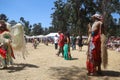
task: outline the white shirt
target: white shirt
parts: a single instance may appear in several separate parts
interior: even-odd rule
[[[54,43],[58,43],[58,37],[55,36],[54,39]]]

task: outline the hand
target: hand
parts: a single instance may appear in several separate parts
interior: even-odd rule
[[[0,43],[0,47],[3,46],[3,43]]]

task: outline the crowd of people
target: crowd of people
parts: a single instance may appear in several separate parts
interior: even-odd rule
[[[112,36],[114,37],[110,37],[107,42],[107,45],[108,49],[114,50],[118,52],[120,52],[120,37],[116,37]]]
[[[114,49],[114,47],[118,50],[116,51],[120,51],[120,38],[114,39],[116,38],[111,38],[108,40],[108,44],[106,48],[105,44],[105,40],[106,41],[104,33],[102,29],[103,27],[103,17],[101,15],[97,14],[96,14],[92,16],[92,18],[94,21],[92,25],[88,24],[88,38],[87,42],[88,46],[87,53],[86,67],[88,71],[88,75],[92,75],[101,74],[101,64],[103,63],[104,67],[108,66],[107,65],[107,47],[110,48]],[[56,35],[54,38],[55,49],[58,49],[58,52],[56,54],[58,57],[61,53],[62,55],[62,57],[66,60],[72,60],[71,51],[70,47],[72,47],[72,50],[76,50],[76,45],[78,45],[79,49],[79,51],[82,51],[83,43],[82,33],[81,35],[80,33],[78,37],[76,37],[75,34],[72,34],[71,37],[69,32],[62,33],[64,32],[58,31],[59,36]],[[0,63],[3,67],[3,69],[8,67],[7,66],[10,64],[12,64],[12,58],[15,59],[15,58],[11,44],[12,40],[6,25],[4,21],[0,21]],[[39,40],[35,39],[33,39],[32,42],[35,50],[39,42]],[[117,44],[114,44],[110,42],[117,42]],[[47,44],[48,40],[44,42]],[[102,59],[104,56],[104,60]]]
[[[88,75],[94,75],[99,74],[100,76],[101,72],[101,65],[103,62],[104,69],[107,65],[107,47],[105,46],[105,42],[106,38],[102,29],[103,29],[103,17],[101,15],[97,14],[96,14],[92,16],[92,18],[94,21],[93,25],[91,26],[92,25],[88,24],[88,38],[87,42],[88,46],[87,56],[86,65],[88,71]],[[65,60],[72,60],[71,52],[70,51],[70,47],[72,47],[72,50],[76,50],[76,45],[78,45],[79,49],[80,52],[82,49],[83,43],[83,39],[81,34],[80,33],[78,37],[75,37],[75,36],[73,33],[70,38],[70,34],[67,32],[63,34],[60,30],[58,33],[59,33],[59,38],[58,38],[54,40],[58,40],[57,45],[58,43],[59,49],[56,55],[59,56],[61,52]],[[104,60],[102,59],[104,56]],[[56,46],[56,44],[54,45]],[[56,47],[54,48],[56,49]]]
[[[82,35],[80,33],[80,36],[76,37],[75,36],[73,33],[70,37],[70,33],[68,32],[63,33],[60,31],[58,31],[59,36],[55,36],[54,39],[55,49],[57,49],[59,45],[59,50],[57,54],[55,54],[59,56],[61,52],[62,54],[62,56],[67,60],[68,60],[72,59],[70,51],[70,47],[72,47],[72,50],[76,50],[76,46],[77,46],[80,48],[77,50],[82,51],[83,41]]]

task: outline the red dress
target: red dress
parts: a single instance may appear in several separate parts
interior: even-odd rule
[[[6,52],[8,52],[1,47],[0,48],[0,55],[4,58],[6,58]],[[11,55],[15,60],[15,58],[12,47],[10,45],[11,51]],[[3,31],[0,31],[0,35],[1,34],[6,31],[9,31],[7,30]]]
[[[6,51],[1,48],[0,49],[0,55],[4,58],[6,58]]]
[[[96,71],[95,67],[101,65],[101,45],[100,34],[99,29],[94,32],[95,33],[92,37],[90,42],[88,46],[89,46],[88,50],[89,48],[88,52],[89,56],[88,56],[86,64],[87,64],[87,68],[89,73],[92,73]]]

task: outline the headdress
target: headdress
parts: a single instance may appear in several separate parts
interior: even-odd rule
[[[0,20],[0,27],[2,30],[3,31],[10,31],[7,29],[7,25],[5,21],[4,20]]]
[[[1,27],[2,26],[6,26],[5,21],[4,20],[0,20]]]
[[[94,18],[96,18],[102,20],[104,18],[99,14],[95,14],[91,17]]]

